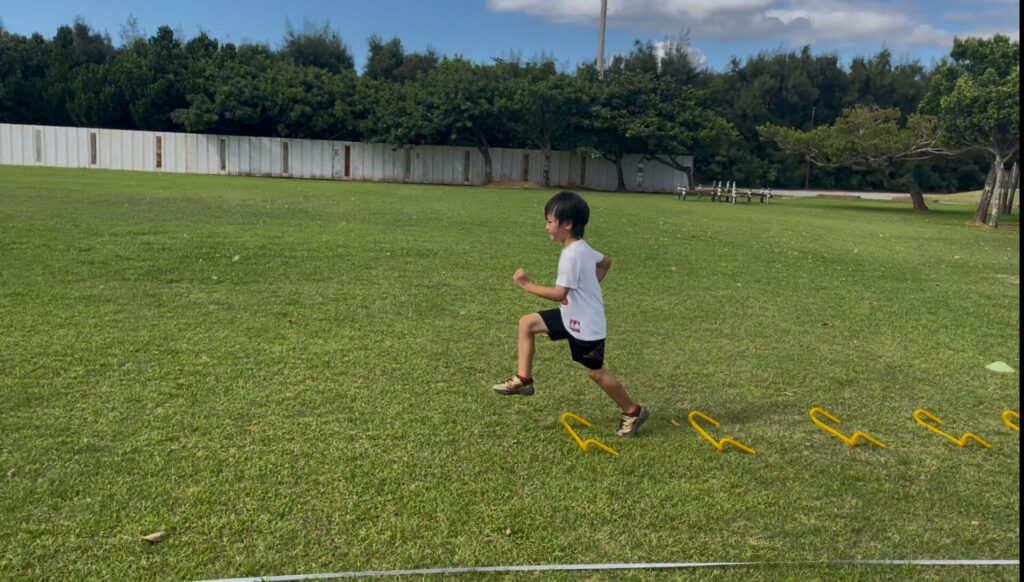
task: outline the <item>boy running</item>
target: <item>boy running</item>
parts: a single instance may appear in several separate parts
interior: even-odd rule
[[[555,287],[543,287],[532,283],[523,269],[518,269],[513,276],[515,283],[530,294],[561,303],[560,308],[530,314],[520,318],[518,332],[518,372],[512,378],[492,387],[497,394],[531,396],[534,392],[532,365],[535,347],[535,334],[546,333],[552,341],[567,339],[573,360],[588,368],[588,374],[621,409],[622,415],[617,435],[625,437],[632,437],[649,416],[649,411],[631,399],[621,382],[604,369],[604,359],[606,322],[600,284],[611,264],[610,259],[594,250],[583,240],[584,229],[589,219],[589,206],[577,193],[563,191],[551,198],[545,207],[546,229],[553,240],[562,244]]]

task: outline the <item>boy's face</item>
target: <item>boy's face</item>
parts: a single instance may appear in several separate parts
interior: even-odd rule
[[[570,238],[572,234],[572,222],[570,221],[561,222],[556,219],[553,214],[547,214],[546,221],[545,229],[554,241],[563,242]]]

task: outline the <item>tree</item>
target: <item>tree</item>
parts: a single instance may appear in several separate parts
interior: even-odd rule
[[[580,122],[585,104],[575,78],[557,71],[552,60],[526,63],[520,74],[514,76],[509,84],[510,106],[518,122],[512,124],[514,134],[524,144],[541,150],[543,154],[542,185],[550,186],[550,167],[552,151],[565,139]]]
[[[415,83],[404,84],[392,89],[376,88],[377,93],[388,98],[383,107],[366,126],[373,128],[377,138],[395,145],[427,144],[469,145],[478,150],[484,159],[485,181],[489,183],[493,178],[490,148],[505,143],[511,133],[509,128],[510,102],[506,80],[495,66],[478,65],[459,57],[442,61],[435,70]]]
[[[364,68],[364,76],[374,79],[387,80],[394,80],[395,72],[403,63],[405,56],[401,41],[396,37],[385,44],[378,35],[374,34],[368,40],[368,55],[367,62]]]
[[[48,65],[48,44],[45,38],[36,33],[28,37],[4,31],[0,33],[0,122],[15,123],[44,124],[51,123],[52,103],[41,98],[46,94],[45,78]]]
[[[311,66],[321,68],[333,73],[339,73],[346,70],[355,71],[354,60],[351,56],[347,46],[342,40],[338,33],[330,29],[329,23],[325,23],[322,27],[318,27],[309,21],[304,21],[303,32],[297,32],[293,27],[290,22],[286,20],[286,32],[280,53],[283,58],[301,66]]]
[[[436,69],[440,61],[439,57],[434,50],[428,48],[427,52],[419,53],[411,53],[405,54],[401,65],[393,71],[393,80],[398,81],[414,81],[418,79],[420,75],[424,75],[429,73]]]
[[[163,131],[175,129],[170,113],[186,104],[184,89],[186,72],[188,68],[181,41],[173,30],[166,26],[161,26],[153,36],[148,39],[137,38],[130,46],[122,47],[112,65],[128,107],[135,129]]]
[[[610,61],[607,70],[617,70],[650,75],[656,78],[665,78],[678,87],[696,86],[702,83],[706,73],[699,70],[693,61],[689,49],[688,39],[685,35],[673,40],[667,40],[660,42],[634,40],[633,49],[626,55],[614,55]]]
[[[1019,152],[1020,115],[1019,54],[1019,43],[1000,34],[989,39],[977,38],[956,39],[949,59],[936,68],[929,91],[920,104],[920,111],[936,115],[943,126],[946,143],[950,146],[964,148],[979,147],[988,152],[993,159],[987,182],[992,184],[991,188],[986,187],[974,217],[974,224],[983,224],[994,192],[1000,191],[1004,165]],[[992,227],[998,225],[999,203],[993,207]]]
[[[703,87],[706,83],[707,71],[699,69],[697,63],[694,62],[689,44],[688,37],[684,35],[672,41],[666,41],[661,44],[662,49],[659,64],[659,76],[667,79],[678,87]]]
[[[74,80],[67,106],[68,113],[73,123],[79,126],[121,129],[130,129],[134,128],[126,97],[123,90],[122,80],[111,64],[89,64],[80,68]]]
[[[741,138],[733,148],[713,154],[716,159],[703,159],[701,165],[732,179],[750,183],[773,184],[791,187],[803,186],[807,171],[805,161],[759,139],[757,127],[767,123],[779,126],[810,129],[813,124],[828,124],[833,122],[842,108],[841,100],[846,93],[847,78],[834,54],[813,56],[808,45],[798,52],[762,52],[742,63],[736,59],[731,62],[729,70],[710,79],[708,89],[714,111],[733,125]]]
[[[810,163],[831,167],[848,167],[857,171],[875,173],[887,188],[895,189],[901,186],[908,188],[915,210],[927,210],[922,193],[912,173],[907,171],[907,163],[955,153],[940,146],[941,133],[938,122],[934,117],[918,114],[910,114],[904,127],[899,125],[901,114],[898,109],[880,109],[858,106],[844,111],[832,126],[819,126],[808,132],[767,124],[758,128],[762,139],[774,141],[786,151],[802,154]]]
[[[847,107],[861,105],[882,108],[897,108],[905,115],[916,111],[918,104],[928,89],[927,74],[918,61],[903,62],[893,65],[891,52],[884,48],[878,54],[868,59],[857,57],[852,60],[848,76],[849,91],[842,103]]]
[[[45,74],[45,101],[49,103],[48,123],[56,125],[69,125],[72,121],[68,105],[74,95],[75,80],[84,66],[92,64],[105,65],[111,61],[115,52],[109,37],[93,32],[87,23],[79,17],[75,19],[73,26],[61,26],[49,44],[48,64]]]
[[[317,67],[301,66],[290,61],[277,59],[260,46],[244,45],[236,51],[229,47],[198,65],[193,71],[188,84],[187,107],[178,108],[172,115],[174,122],[189,131],[210,131],[237,135],[282,136],[327,139],[350,138],[356,135],[354,100],[356,92],[356,74],[350,69],[336,74]]]
[[[651,74],[631,72],[621,69],[608,69],[603,80],[597,78],[596,72],[588,67],[576,71],[590,103],[587,114],[581,122],[577,140],[577,150],[590,157],[605,159],[615,165],[617,176],[617,191],[626,191],[622,161],[626,154],[648,152],[647,142],[650,130],[660,124],[657,81]]]
[[[660,122],[647,128],[645,153],[647,157],[671,168],[688,173],[691,183],[695,180],[692,167],[686,166],[680,161],[681,156],[692,155],[696,159],[708,159],[718,152],[735,148],[740,141],[739,135],[733,126],[703,103],[704,96],[702,92],[692,88],[677,89],[663,83],[661,98],[657,101],[660,108],[658,116]]]

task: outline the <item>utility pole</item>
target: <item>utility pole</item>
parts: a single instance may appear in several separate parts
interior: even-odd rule
[[[597,62],[598,79],[603,79],[604,65],[604,48],[606,21],[607,9],[607,0],[601,0],[601,10],[599,34],[599,38]]]
[[[809,159],[807,161],[805,177],[805,184],[804,188],[806,191],[809,187],[809,172],[811,163]],[[814,127],[814,118],[815,114],[816,106],[812,106],[811,120],[810,122],[812,131]]]

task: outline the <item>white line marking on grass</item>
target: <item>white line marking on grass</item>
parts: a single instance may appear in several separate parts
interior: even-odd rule
[[[920,560],[844,560],[822,561],[766,562],[690,562],[668,563],[629,563],[503,566],[424,569],[373,571],[286,575],[207,580],[201,582],[281,582],[349,578],[394,577],[398,576],[513,572],[536,571],[581,571],[604,570],[715,568],[745,566],[792,566],[796,565],[809,566],[827,565],[910,566],[1019,566],[1019,560],[932,559]]]

